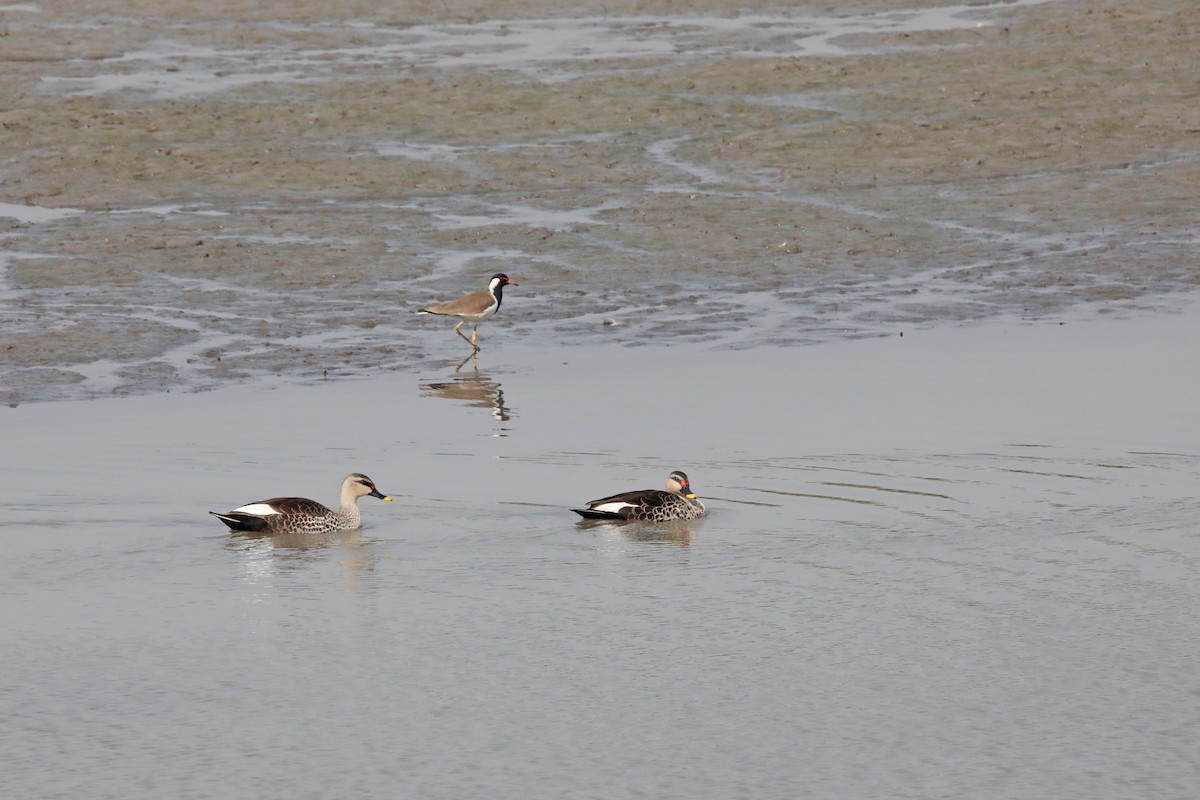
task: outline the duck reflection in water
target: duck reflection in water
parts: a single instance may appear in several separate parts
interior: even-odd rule
[[[287,550],[305,550],[325,548],[335,545],[363,545],[361,529],[349,529],[325,533],[294,532],[279,534],[272,534],[261,532],[238,531],[233,533],[229,541],[230,548],[237,550],[248,550],[259,546]]]
[[[305,533],[291,533],[271,535],[252,532],[237,532],[227,538],[226,547],[244,554],[244,576],[249,583],[256,583],[284,572],[300,569],[328,559],[321,551],[335,550],[338,563],[345,569],[347,575],[373,571],[377,560],[372,541],[363,539],[361,528],[321,534]]]
[[[420,385],[423,396],[438,397],[461,402],[472,408],[482,408],[490,410],[494,418],[500,422],[508,422],[514,413],[506,404],[503,390],[500,383],[491,379],[486,373],[476,369],[467,373],[460,373],[456,369],[456,375],[445,381],[424,383]],[[505,426],[500,430],[507,431]]]
[[[657,523],[645,522],[615,522],[610,520],[584,519],[576,522],[576,527],[581,530],[590,530],[595,529],[611,535],[618,535],[622,538],[631,542],[671,544],[684,548],[690,547],[694,539],[697,529],[703,524],[703,520],[677,520]]]

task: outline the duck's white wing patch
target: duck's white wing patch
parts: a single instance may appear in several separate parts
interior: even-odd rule
[[[235,509],[231,513],[240,513],[261,516],[267,516],[282,513],[268,504],[260,503],[251,503]]]
[[[636,507],[633,504],[622,501],[615,501],[591,506],[591,510],[612,513],[618,513],[623,509]]]

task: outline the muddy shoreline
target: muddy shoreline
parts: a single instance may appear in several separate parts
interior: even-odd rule
[[[8,404],[216,386],[272,374],[303,380],[395,370],[460,355],[444,326],[415,320],[413,309],[466,290],[501,268],[520,282],[499,318],[480,331],[494,341],[555,339],[565,346],[616,341],[637,345],[699,340],[723,347],[805,343],[1011,315],[1044,319],[1084,305],[1099,311],[1152,308],[1200,283],[1194,263],[1200,104],[1193,74],[1199,37],[1190,5],[1180,0],[1142,9],[1066,1],[957,7],[934,3],[866,2],[850,15],[824,7],[692,3],[683,15],[670,4],[642,3],[571,9],[547,3],[433,4],[396,12],[301,3],[270,19],[253,4],[89,4],[86,16],[64,1],[0,7],[0,91],[15,99],[0,114],[0,323],[0,395]],[[905,28],[891,12],[914,8],[940,10],[922,31]],[[814,41],[837,54],[805,54]]]

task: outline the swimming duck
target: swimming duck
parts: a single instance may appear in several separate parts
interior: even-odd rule
[[[692,519],[705,516],[708,510],[692,491],[688,477],[681,471],[673,471],[668,476],[665,490],[638,490],[590,501],[587,509],[572,509],[586,519],[645,521],[659,522]]]
[[[370,478],[360,473],[352,473],[343,480],[341,488],[340,508],[335,511],[313,500],[297,497],[281,497],[254,502],[225,513],[209,512],[220,519],[233,531],[278,534],[308,533],[321,534],[361,528],[361,514],[356,501],[363,496],[371,496],[387,501],[393,499],[381,493]]]

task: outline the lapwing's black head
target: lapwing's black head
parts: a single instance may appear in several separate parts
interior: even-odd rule
[[[508,285],[516,286],[519,285],[509,279],[508,276],[502,273],[497,273],[492,276],[492,282],[496,287]]]

